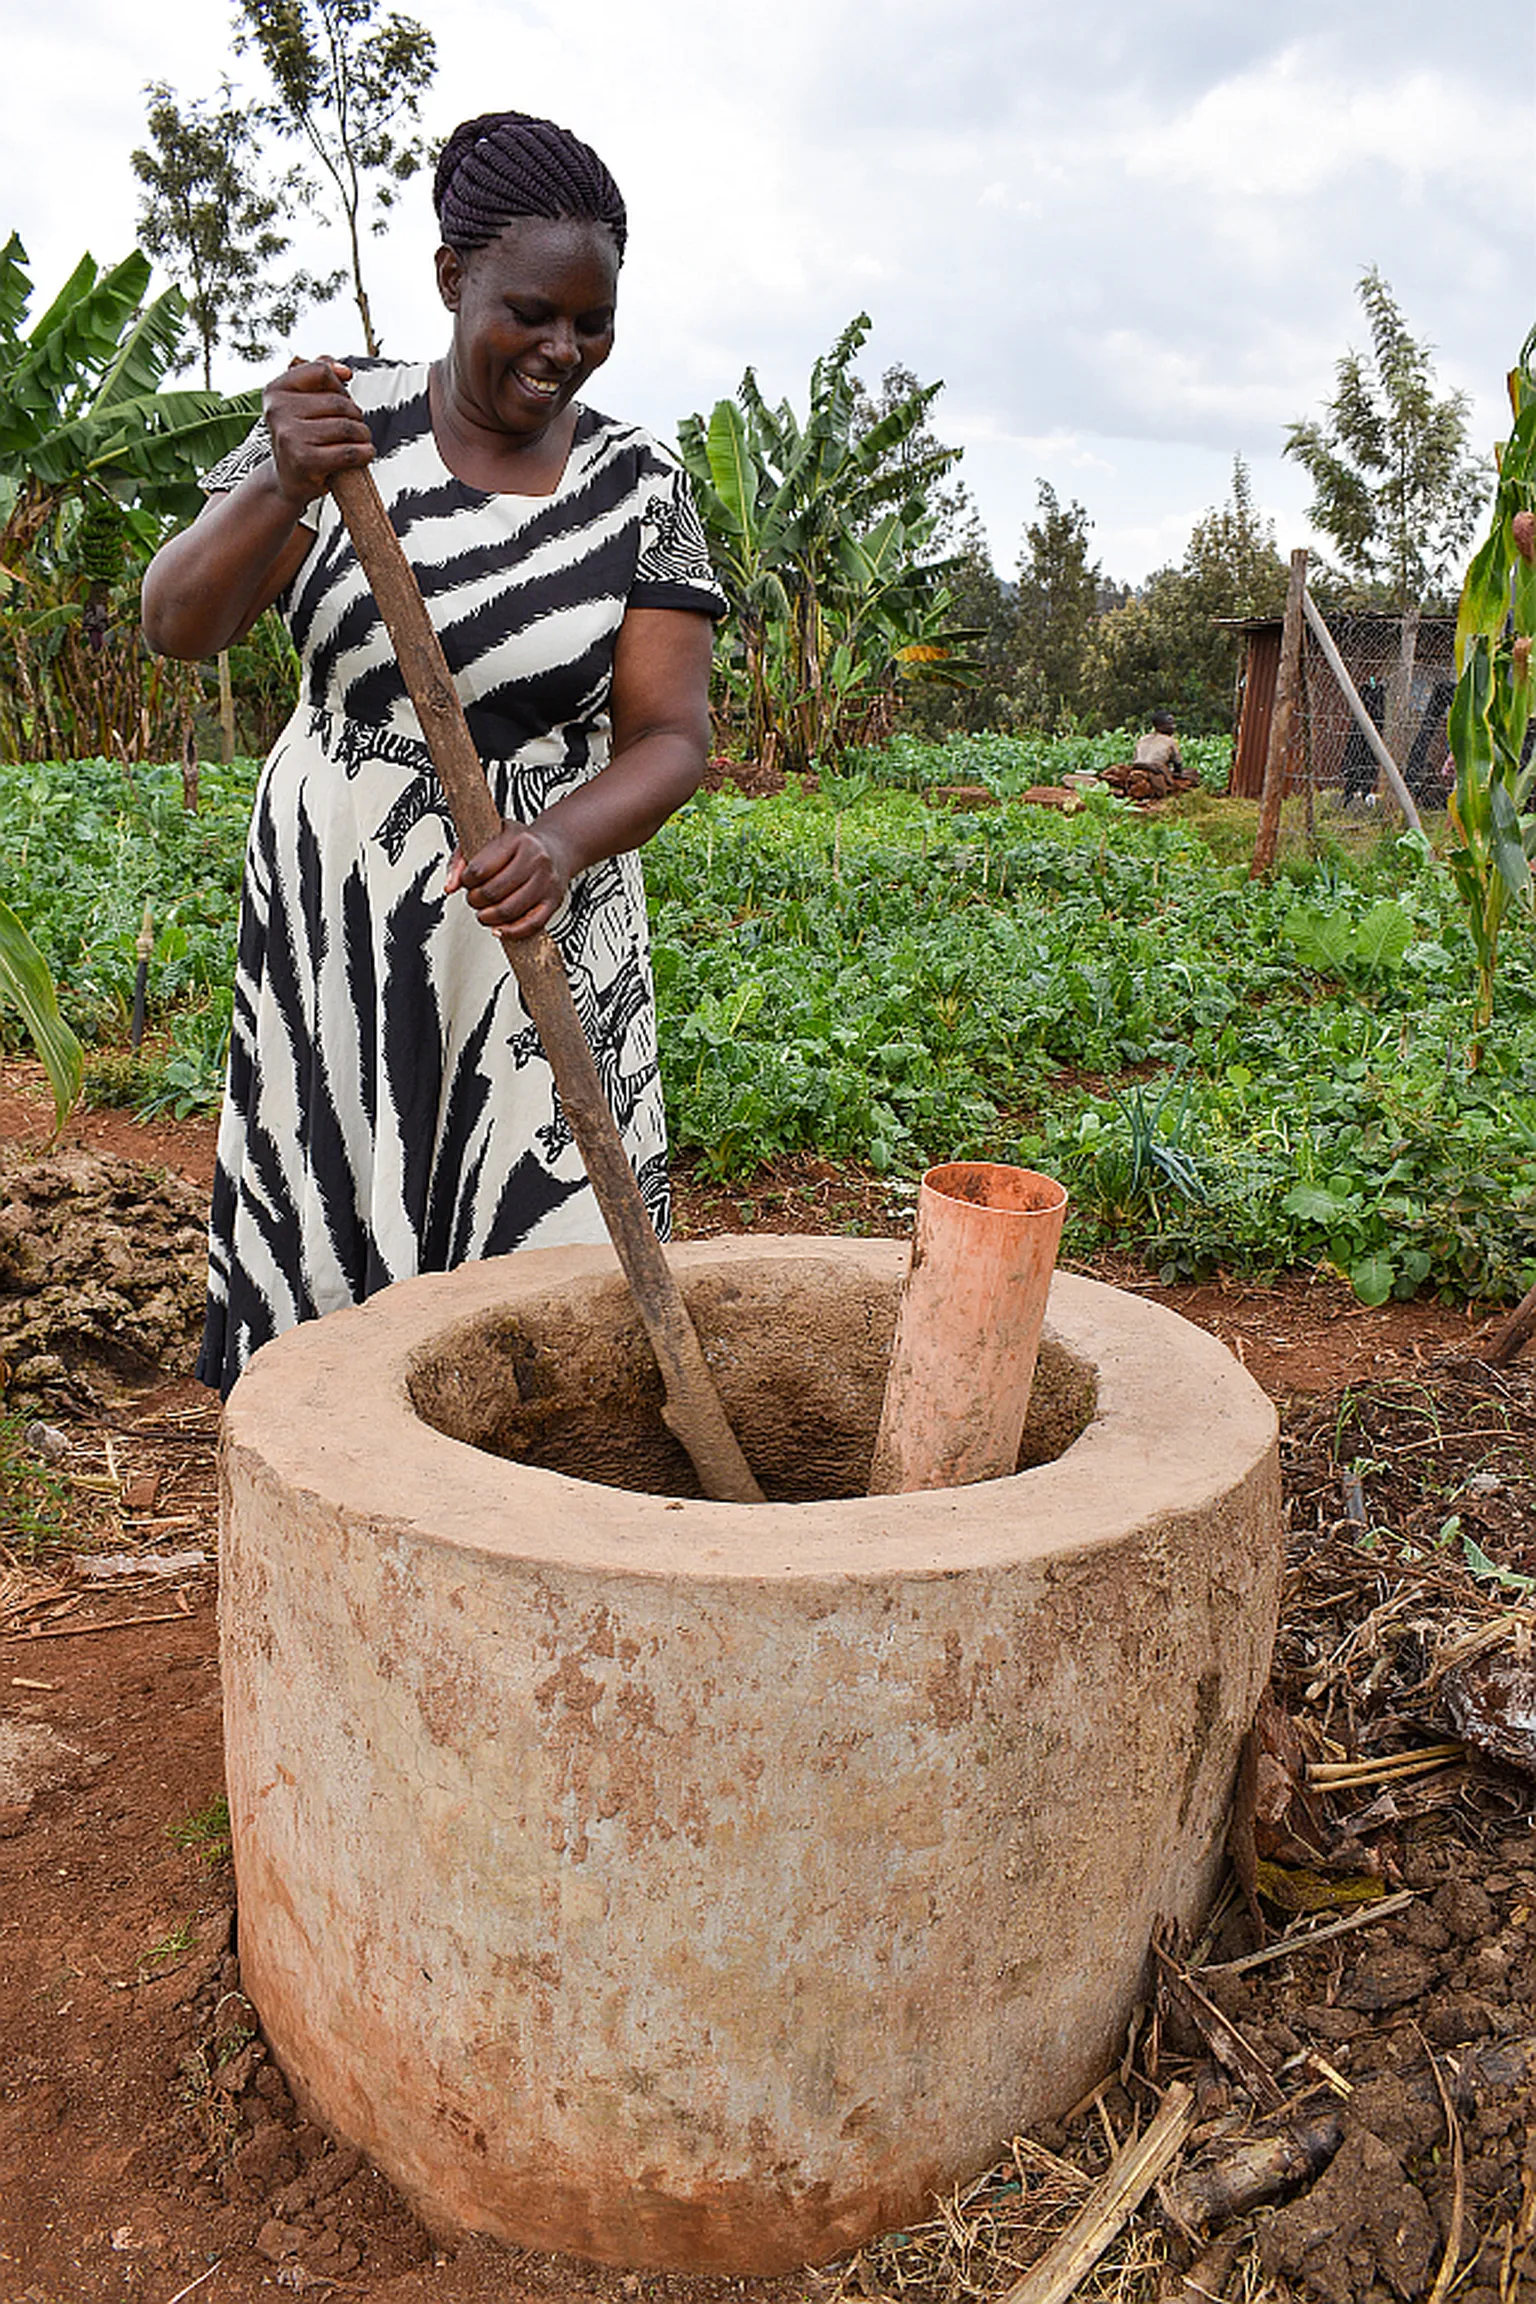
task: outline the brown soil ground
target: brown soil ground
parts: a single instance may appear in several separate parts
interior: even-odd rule
[[[1097,2097],[1050,2134],[999,2142],[999,2165],[923,2225],[818,2273],[747,2282],[612,2272],[478,2242],[436,2245],[377,2172],[299,2118],[240,1990],[232,1877],[222,1831],[219,1687],[214,1617],[216,1403],[189,1379],[199,1260],[190,1232],[212,1169],[212,1127],[86,1113],[53,1149],[34,1070],[13,1063],[0,1085],[0,1506],[0,2304],[92,2304],[99,2298],[243,2304],[285,2292],[390,2304],[509,2304],[525,2298],[780,2304],[802,2298],[1000,2298],[1072,2218],[1110,2158],[1180,2079],[1194,2087],[1196,2124],[1158,2191],[1119,2233],[1087,2293],[1192,2304],[1195,2297],[1536,2304],[1536,1796],[1527,1578],[1536,1573],[1536,1386],[1522,1366],[1497,1374],[1476,1357],[1489,1332],[1468,1313],[1428,1303],[1364,1310],[1332,1281],[1161,1289],[1127,1261],[1099,1274],[1155,1296],[1222,1337],[1281,1406],[1294,1564],[1272,1689],[1238,1797],[1232,1885],[1201,1945],[1170,1948],[1159,1991]],[[910,1200],[890,1184],[798,1160],[731,1190],[681,1183],[681,1230],[905,1231]],[[1256,1966],[1231,1965],[1283,1933],[1329,1931]]]

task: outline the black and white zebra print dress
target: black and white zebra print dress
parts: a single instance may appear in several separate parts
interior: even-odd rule
[[[247,851],[228,1076],[210,1224],[209,1303],[198,1375],[226,1393],[255,1348],[294,1323],[358,1301],[400,1278],[519,1248],[601,1240],[605,1228],[501,945],[442,884],[454,840],[444,800],[379,616],[333,501],[325,496],[305,514],[317,539],[279,605],[303,662],[301,700],[260,778]],[[459,482],[440,460],[430,420],[427,367],[358,360],[350,389],[376,438],[375,477],[419,579],[502,815],[525,821],[607,764],[614,641],[629,604],[720,614],[723,607],[685,477],[644,432],[580,408],[565,472],[549,497],[493,496]],[[627,853],[580,874],[553,926],[626,1148],[662,1237],[669,1231],[669,1189],[640,859]],[[209,493],[231,488],[269,452],[261,428],[204,480]]]

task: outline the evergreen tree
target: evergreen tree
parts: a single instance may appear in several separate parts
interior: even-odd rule
[[[1336,393],[1324,406],[1323,420],[1292,423],[1284,450],[1307,470],[1316,492],[1308,516],[1335,544],[1346,571],[1366,586],[1377,604],[1394,608],[1441,603],[1455,581],[1487,490],[1486,470],[1468,451],[1469,401],[1461,390],[1437,398],[1429,348],[1411,337],[1387,284],[1372,266],[1357,288],[1372,335],[1369,354],[1350,351],[1335,364]]]
[[[200,350],[204,386],[211,388],[213,347],[223,338],[241,360],[260,361],[293,330],[300,309],[334,294],[346,275],[318,278],[301,269],[279,280],[270,271],[291,245],[278,221],[302,195],[295,170],[273,183],[264,182],[253,112],[239,104],[227,79],[216,102],[195,99],[182,111],[175,90],[162,81],[147,84],[149,145],[133,151],[131,165],[145,189],[139,212],[139,243],[160,261],[182,291],[195,340],[186,344],[177,365],[191,365]]]
[[[427,156],[426,140],[415,129],[422,96],[437,70],[434,37],[421,23],[391,11],[375,24],[379,0],[238,0],[237,48],[255,47],[270,77],[276,101],[260,110],[263,120],[281,133],[304,140],[328,179],[347,230],[354,295],[369,355],[380,350],[362,274],[360,233],[364,212],[371,212],[371,230],[383,232],[400,185],[418,171]]]
[[[1145,726],[1154,709],[1170,709],[1185,734],[1230,731],[1238,655],[1237,637],[1222,622],[1281,612],[1288,572],[1275,544],[1272,523],[1265,521],[1254,503],[1249,472],[1241,457],[1234,459],[1231,501],[1206,513],[1193,530],[1181,565],[1157,570],[1137,593],[1102,616],[1095,635],[1092,693],[1096,715],[1104,726]]]
[[[903,688],[900,716],[903,725],[931,739],[959,731],[994,728],[1004,723],[1014,676],[1015,612],[1012,590],[997,574],[979,511],[966,483],[952,471],[964,453],[946,445],[925,421],[900,437],[878,466],[883,474],[909,474],[932,524],[924,560],[944,562],[943,580],[953,627],[964,636],[964,652],[974,674],[962,684],[915,680]],[[898,362],[884,369],[878,395],[873,396],[854,378],[855,429],[864,434],[922,394],[932,395],[911,370]]]
[[[1022,723],[1052,732],[1077,718],[1083,708],[1101,571],[1088,557],[1089,518],[1076,501],[1063,508],[1052,486],[1037,481],[1039,517],[1026,528],[1016,599],[1017,685],[1013,716]]]

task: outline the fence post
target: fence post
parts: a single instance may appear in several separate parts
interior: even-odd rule
[[[1279,664],[1271,716],[1258,828],[1250,870],[1250,878],[1261,877],[1274,866],[1280,816],[1291,752],[1297,695],[1299,689],[1304,606],[1309,552],[1301,547],[1291,555]]]
[[[222,757],[225,764],[231,763],[235,755],[235,716],[229,653],[224,650],[219,652],[217,660],[222,748]]]

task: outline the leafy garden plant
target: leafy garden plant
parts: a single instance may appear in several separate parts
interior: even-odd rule
[[[45,961],[17,915],[0,900],[0,1003],[10,1003],[16,1010],[41,1059],[54,1098],[56,1125],[61,1129],[80,1092],[85,1058],[80,1043],[60,1014],[56,990]]]
[[[1459,906],[1449,875],[1406,838],[1250,884],[1245,861],[1209,844],[1195,794],[1158,817],[1142,817],[1104,793],[1071,818],[1019,803],[1021,790],[1090,761],[1099,740],[986,737],[925,746],[912,738],[850,756],[847,772],[755,802],[728,788],[693,800],[645,849],[669,1127],[681,1167],[729,1181],[806,1154],[906,1181],[942,1157],[999,1157],[1060,1175],[1074,1199],[1071,1249],[1130,1248],[1171,1278],[1225,1269],[1265,1276],[1296,1265],[1337,1270],[1367,1302],[1433,1288],[1456,1298],[1516,1299],[1536,1276],[1536,925],[1512,913],[1500,948],[1500,1002],[1477,1073],[1465,1068],[1466,980]],[[148,1044],[131,1092],[179,1111],[212,1107],[227,1016],[242,846],[256,764],[204,765],[201,813],[181,808],[179,768],[85,761],[0,766],[9,895],[60,988],[62,1013],[101,1065],[125,1041],[144,903],[155,912]],[[935,784],[987,783],[999,805],[954,815],[924,797]],[[1203,767],[1221,781],[1215,739]]]

